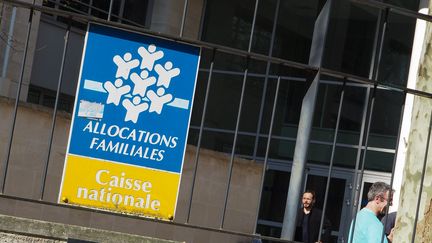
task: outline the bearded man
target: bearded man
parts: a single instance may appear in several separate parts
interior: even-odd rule
[[[316,198],[315,192],[312,190],[307,190],[303,193],[302,200],[302,208],[299,209],[297,216],[297,224],[295,236],[295,241],[298,241],[308,243],[312,243],[319,242],[324,243],[329,242],[331,229],[330,230],[331,225],[330,221],[325,217],[323,227],[324,233],[320,237],[320,224],[322,216],[322,210],[314,207]]]

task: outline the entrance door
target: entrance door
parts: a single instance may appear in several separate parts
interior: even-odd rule
[[[340,170],[334,170],[330,181],[326,208],[325,212],[326,216],[330,221],[332,225],[331,242],[342,242],[346,225],[346,216],[349,211],[349,204],[347,204],[351,191],[349,187],[351,180],[351,173]],[[316,191],[316,200],[315,207],[323,209],[328,175],[328,168],[311,167],[306,175],[305,189],[310,189]]]
[[[279,238],[281,233],[284,213],[289,183],[290,175],[289,166],[281,166],[276,164],[270,163],[266,176],[263,190],[258,223],[257,228],[257,233],[268,236]],[[329,191],[327,199],[326,214],[332,225],[332,243],[342,242],[343,238],[343,233],[349,229],[345,228],[347,224],[347,214],[349,207],[349,199],[351,195],[351,191],[349,186],[351,182],[353,173],[347,170],[339,169],[334,169],[332,175],[330,182]],[[328,168],[319,166],[309,166],[304,178],[304,189],[310,189],[316,191],[316,207],[321,209],[323,208],[328,172]]]

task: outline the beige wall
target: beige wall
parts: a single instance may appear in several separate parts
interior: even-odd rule
[[[22,103],[19,107],[10,157],[5,190],[5,195],[39,200],[42,178],[41,178],[48,151],[48,142],[52,120],[52,109],[26,103]],[[190,220],[190,224],[206,227],[219,228],[221,220],[228,175],[229,155],[207,150],[201,148],[200,153],[195,187]],[[234,164],[231,188],[229,196],[224,229],[248,233],[252,233],[258,204],[259,187],[261,181],[262,165],[249,160],[236,159]],[[43,205],[35,205],[31,203],[13,202],[0,198],[0,212],[15,216],[32,218],[44,220],[52,220],[52,214],[62,214],[67,215],[55,218],[54,222],[71,223],[87,227],[94,227],[128,233],[141,234],[133,230],[137,220],[118,218],[123,216],[107,215],[102,213],[74,210],[79,212],[73,219],[66,216],[72,214],[70,209],[52,206],[55,209],[45,209]],[[44,201],[56,203],[60,185],[70,124],[70,114],[60,112],[57,117],[52,149],[50,159]],[[186,220],[188,203],[190,195],[196,147],[188,145],[186,153],[175,221],[183,224]],[[0,156],[3,170],[3,165],[11,128],[14,100],[0,97]],[[166,239],[183,240],[175,237],[183,227],[152,223],[142,219],[140,225],[157,229],[159,233],[145,232],[141,233],[150,236],[160,236]],[[189,228],[189,237],[202,239],[207,236],[209,241],[198,240],[189,242],[211,242],[213,238],[220,239],[222,234],[212,232],[196,230],[191,233]],[[117,225],[117,221],[126,221],[122,223],[128,225],[132,228],[125,230],[125,225]],[[102,219],[96,221],[91,217],[96,217]],[[231,242],[237,242],[238,237],[230,236],[237,240]],[[23,205],[18,208],[16,204]]]
[[[12,41],[10,47],[9,59],[6,76],[0,78],[0,95],[13,98],[16,97],[17,89],[20,80],[27,33],[28,31],[30,10],[23,8],[17,8],[15,21],[13,31]],[[22,87],[20,95],[20,100],[26,100],[30,81],[30,77],[36,43],[40,16],[40,12],[33,12],[32,24],[29,38],[26,61],[22,81]],[[7,4],[0,4],[2,11],[2,15],[0,29],[6,38],[9,32],[12,12],[12,7]],[[0,77],[3,68],[6,46],[7,46],[5,41],[0,41],[0,64],[1,62]],[[35,4],[41,4],[42,0],[37,0]],[[32,0],[26,0],[22,1],[32,3]]]

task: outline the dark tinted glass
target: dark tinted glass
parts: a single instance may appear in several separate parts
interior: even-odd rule
[[[273,56],[293,61],[304,63],[308,63],[310,49],[314,28],[315,21],[321,6],[320,1],[312,0],[294,1],[296,0],[290,0],[286,1],[280,1],[279,19],[278,17],[276,32],[273,51]]]
[[[385,83],[402,86],[406,86],[412,49],[416,20],[412,18],[407,17],[397,14],[389,13],[388,22],[383,45],[378,80]]]
[[[417,11],[419,8],[419,0],[385,0],[382,2],[386,3],[391,4],[395,6],[405,8],[410,10]],[[423,7],[425,7],[424,5]]]
[[[244,95],[242,111],[240,121],[240,125],[239,129],[240,131],[256,133],[257,131],[258,120],[260,112],[261,104],[261,99],[263,94],[264,82],[264,78],[260,78],[248,77],[246,83],[245,95]]]
[[[260,219],[282,222],[284,213],[288,189],[290,178],[290,172],[270,170],[266,172],[262,195],[259,216]]]
[[[324,66],[328,68],[365,77],[369,76],[370,67],[379,11],[375,8],[359,4],[355,4],[344,0],[336,0],[333,5],[327,37],[324,58]]]
[[[208,0],[206,4],[204,26],[202,36],[202,40],[236,48],[246,50],[248,49],[253,18],[255,5],[255,0]]]
[[[235,130],[240,99],[243,77],[242,75],[232,75],[226,74],[214,73],[212,77],[212,81],[208,101],[208,111],[206,115],[205,124],[206,127]]]

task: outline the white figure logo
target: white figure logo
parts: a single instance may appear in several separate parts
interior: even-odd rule
[[[135,123],[138,121],[138,117],[140,113],[148,109],[149,105],[146,103],[145,102],[141,103],[141,99],[139,96],[135,96],[132,102],[128,99],[124,99],[122,103],[122,105],[126,108],[127,112],[126,111],[125,121],[131,121]]]
[[[123,56],[117,55],[113,56],[113,61],[117,68],[115,76],[116,79],[114,83],[108,81],[103,84],[103,88],[107,91],[108,95],[106,102],[108,104],[113,104],[116,106],[122,106],[126,111],[124,122],[130,121],[134,123],[138,122],[141,113],[147,111],[147,112],[160,115],[165,105],[174,100],[173,95],[166,92],[174,78],[180,74],[180,68],[173,68],[173,64],[171,61],[161,62],[165,65],[155,63],[165,55],[162,50],[156,51],[157,47],[152,44],[147,49],[142,46],[138,48],[137,53],[142,59],[141,66],[138,59],[133,59],[131,52],[126,52]]]
[[[104,86],[108,93],[107,104],[111,104],[112,103],[116,105],[119,105],[120,100],[123,95],[129,92],[131,88],[130,87],[129,85],[122,86],[123,82],[121,79],[117,79],[114,84],[114,85],[109,81],[105,82],[103,86]]]
[[[150,99],[151,103],[150,107],[149,112],[156,112],[157,114],[161,114],[164,103],[165,104],[172,100],[172,98],[173,98],[171,94],[168,94],[164,95],[165,91],[162,87],[157,90],[157,93],[156,93],[152,90],[148,91],[147,97]]]
[[[165,88],[169,88],[170,83],[172,78],[173,78],[179,75],[180,73],[180,69],[178,68],[173,68],[173,65],[170,61],[166,62],[164,66],[157,64],[155,67],[155,71],[158,73],[159,77],[157,82],[157,86],[164,86]]]
[[[139,47],[138,49],[138,53],[141,57],[142,59],[140,68],[143,69],[147,69],[152,72],[155,61],[159,60],[160,59],[164,56],[164,53],[161,51],[157,51],[156,53],[156,46],[152,44],[150,44],[147,50],[145,47]]]
[[[129,77],[130,70],[138,66],[139,64],[139,60],[137,59],[132,60],[131,61],[132,57],[131,53],[128,52],[124,54],[123,59],[121,56],[117,55],[113,57],[113,60],[114,62],[118,67],[116,74],[116,78],[120,78],[121,77],[124,79],[128,79]]]
[[[142,97],[144,97],[146,93],[147,88],[152,85],[156,83],[156,78],[154,77],[148,77],[149,75],[148,71],[145,70],[144,69],[139,77],[138,74],[134,73],[131,74],[130,78],[131,80],[134,84],[133,95],[139,94]]]

